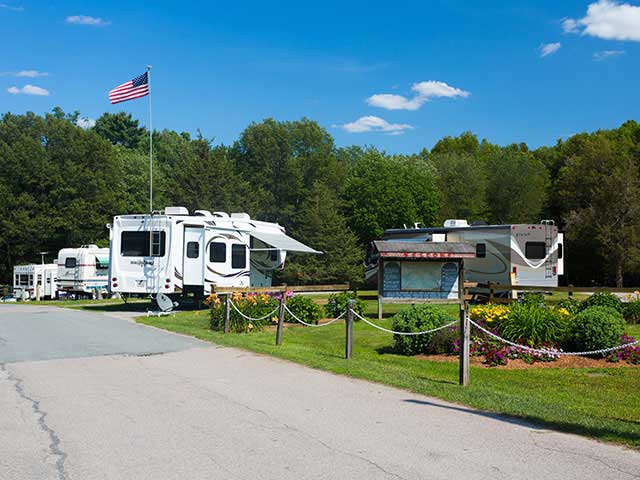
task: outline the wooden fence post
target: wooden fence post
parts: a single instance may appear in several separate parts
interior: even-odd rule
[[[282,292],[279,306],[278,315],[278,321],[276,333],[276,346],[280,346],[282,342],[283,328],[285,313],[286,290]]]
[[[461,260],[459,267],[459,283],[462,287],[458,287],[459,295],[459,312],[460,320],[459,324],[460,334],[460,346],[459,369],[459,384],[462,386],[468,386],[469,384],[470,371],[469,367],[470,347],[470,336],[468,316],[468,304],[466,301],[464,293],[464,265]]]
[[[231,302],[231,294],[227,294],[225,298],[225,316],[224,320],[223,333],[225,334],[229,333],[230,314]]]
[[[348,301],[347,306],[346,319],[345,324],[346,328],[345,347],[345,359],[352,359],[353,347],[353,333],[354,329],[353,326],[354,320],[353,307],[356,301],[352,299]]]

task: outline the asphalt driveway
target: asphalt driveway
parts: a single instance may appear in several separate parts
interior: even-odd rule
[[[137,355],[165,353],[205,345],[204,343],[189,337],[176,335],[171,333],[137,324],[129,320],[99,313],[55,307],[8,304],[0,304],[0,363],[7,363],[120,354]]]

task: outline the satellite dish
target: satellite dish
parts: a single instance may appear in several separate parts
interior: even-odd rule
[[[168,312],[172,310],[175,306],[173,301],[172,301],[170,297],[163,293],[158,293],[156,297],[156,303],[157,303],[160,310],[164,312]]]

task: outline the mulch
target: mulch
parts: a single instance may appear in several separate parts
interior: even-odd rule
[[[593,358],[577,356],[563,356],[554,361],[548,362],[537,362],[529,364],[519,359],[509,360],[507,365],[503,365],[492,367],[485,363],[483,356],[470,356],[470,365],[478,367],[508,369],[526,369],[549,368],[603,368],[640,367],[640,365],[634,365],[624,362],[610,362],[605,358]],[[446,355],[417,355],[416,357],[424,360],[457,363],[460,358],[456,355]]]

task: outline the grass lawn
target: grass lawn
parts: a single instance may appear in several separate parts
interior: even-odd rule
[[[249,334],[222,334],[208,329],[209,318],[207,311],[178,312],[175,317],[140,317],[138,322],[193,336],[222,345],[236,347],[274,356],[324,370],[381,383],[489,411],[512,416],[556,429],[590,436],[601,440],[621,443],[640,449],[640,367],[576,369],[547,368],[523,370],[471,367],[471,387],[465,388],[458,386],[458,364],[424,360],[387,353],[392,343],[392,336],[374,329],[361,322],[355,323],[355,341],[353,358],[348,361],[344,359],[344,323],[340,322],[320,328],[285,327],[282,347],[274,347],[275,332],[271,331]],[[377,309],[375,301],[367,301],[367,314],[373,316]],[[640,326],[633,326],[628,332],[640,336]],[[386,317],[380,324],[389,328],[390,320]],[[452,314],[456,312],[457,305],[446,306]]]

